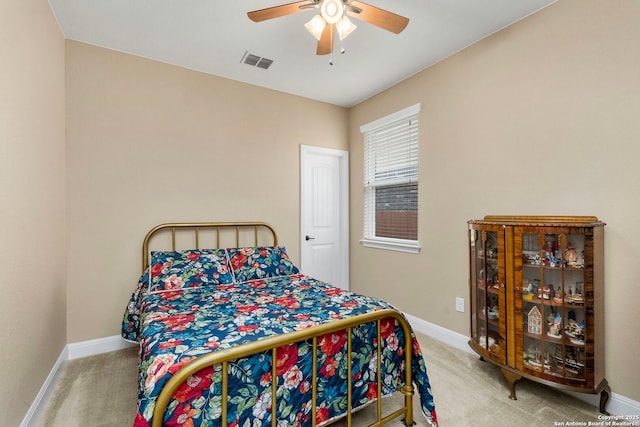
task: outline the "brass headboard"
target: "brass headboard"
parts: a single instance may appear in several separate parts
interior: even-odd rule
[[[159,225],[151,229],[144,238],[142,250],[142,271],[144,272],[149,262],[150,245],[152,238],[157,237],[161,234],[170,233],[171,250],[176,250],[176,234],[185,231],[190,231],[195,240],[191,247],[185,247],[181,249],[211,249],[225,247],[257,246],[278,245],[277,234],[272,226],[263,222],[196,222],[192,223],[168,223]],[[207,240],[207,244],[211,240],[215,241],[214,245],[208,244],[201,247],[201,238],[202,234],[209,234],[212,239]],[[235,244],[220,245],[225,242],[235,242]],[[253,241],[247,237],[253,235]]]

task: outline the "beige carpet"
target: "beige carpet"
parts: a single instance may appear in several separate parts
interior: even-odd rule
[[[477,356],[451,347],[427,337],[418,335],[426,361],[434,396],[440,427],[492,426],[552,426],[557,423],[597,421],[598,409],[558,391],[526,380],[520,380],[516,386],[518,400],[513,401],[508,398],[508,386],[498,368],[490,363],[480,361]],[[99,426],[131,427],[136,410],[137,349],[134,348],[70,361],[65,367],[38,425],[50,427],[78,427]],[[375,406],[364,410],[354,416],[353,426],[366,426],[375,419]],[[414,414],[416,425],[421,427],[427,425],[416,402]],[[385,399],[385,407],[392,406],[395,398]],[[398,427],[404,424],[395,420],[389,425]],[[334,426],[347,425],[341,422]]]

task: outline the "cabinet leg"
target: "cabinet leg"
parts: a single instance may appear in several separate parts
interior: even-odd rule
[[[608,415],[610,414],[606,411],[606,407],[608,403],[610,397],[611,389],[609,385],[607,383],[601,392],[599,409],[601,414]]]
[[[509,398],[513,400],[517,400],[515,388],[515,382],[522,378],[521,375],[512,372],[503,368],[502,367],[501,371],[503,375],[509,384],[510,388],[510,393]]]

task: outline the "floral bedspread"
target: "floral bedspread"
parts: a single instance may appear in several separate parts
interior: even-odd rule
[[[282,276],[261,280],[148,294],[145,290],[148,275],[143,275],[125,311],[122,327],[122,338],[140,342],[138,411],[133,426],[149,426],[156,399],[162,387],[171,375],[187,363],[203,354],[263,338],[381,309],[394,308],[382,301],[341,290],[303,275]],[[229,363],[228,413],[227,418],[229,427],[271,427],[271,352],[266,352]],[[277,412],[278,426],[311,426],[312,347],[307,341],[277,349]],[[202,370],[188,379],[176,392],[165,413],[164,426],[221,426],[221,374],[219,366]],[[346,333],[342,331],[319,338],[316,421],[319,425],[347,413],[346,380],[348,370],[346,354]],[[352,329],[353,349],[351,365],[353,409],[377,399],[377,342],[375,325],[369,325]],[[382,396],[392,395],[404,382],[403,331],[392,318],[382,322]],[[417,393],[420,398],[422,412],[430,425],[437,426],[436,414],[425,364],[417,340],[412,336],[414,359],[412,370]]]

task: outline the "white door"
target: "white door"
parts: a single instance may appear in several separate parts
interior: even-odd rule
[[[346,151],[301,145],[301,271],[305,274],[344,289],[349,289],[348,256],[349,251],[348,220],[348,152]]]

